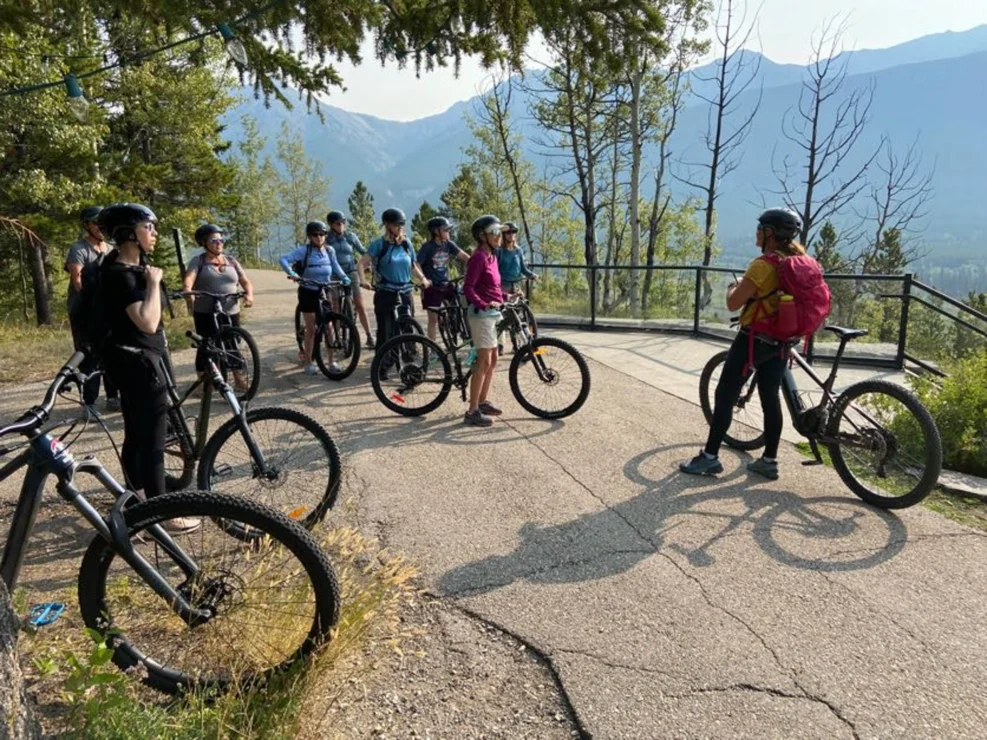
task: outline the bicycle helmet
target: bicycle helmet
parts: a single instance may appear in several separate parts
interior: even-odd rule
[[[224,234],[223,229],[217,225],[210,223],[200,226],[195,233],[195,240],[200,246],[204,246],[207,239],[213,234]]]
[[[451,229],[452,227],[450,220],[442,216],[437,216],[430,219],[427,223],[427,225],[430,235],[441,229]]]
[[[495,231],[499,233],[502,228],[502,225],[498,217],[493,215],[484,215],[474,221],[471,228],[471,232],[474,239],[477,243],[481,243],[481,234],[490,230],[491,228],[496,227]]]
[[[786,208],[773,208],[765,211],[759,216],[758,221],[761,226],[771,228],[776,238],[782,240],[791,239],[802,230],[802,219],[793,211]]]
[[[327,213],[327,221],[330,227],[331,226],[339,222],[346,222],[346,218],[345,214],[340,211],[334,210]]]
[[[328,230],[327,225],[322,221],[311,221],[306,226],[306,235],[310,236],[317,233],[327,234]]]
[[[135,227],[140,223],[149,221],[156,224],[158,220],[153,211],[143,205],[131,203],[118,203],[101,210],[98,219],[98,224],[102,232],[118,245],[127,241],[136,241]]]
[[[82,223],[94,222],[98,222],[98,217],[103,209],[99,206],[90,206],[81,210],[80,219]]]
[[[518,233],[519,229],[517,225],[513,222],[508,221],[503,224],[503,231],[506,232]]]
[[[404,225],[406,222],[406,218],[404,212],[397,208],[387,208],[382,214],[382,223],[385,224]]]

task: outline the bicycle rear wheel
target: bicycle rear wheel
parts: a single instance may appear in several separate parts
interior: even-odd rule
[[[734,449],[749,451],[764,447],[763,417],[759,404],[753,403],[756,392],[756,369],[750,375],[743,384],[740,395],[733,409],[732,422],[728,433],[724,438],[724,444]],[[715,395],[715,391],[728,352],[724,351],[713,356],[703,369],[699,386],[701,406],[708,425],[712,427]]]
[[[827,430],[827,444],[834,467],[846,485],[857,495],[869,504],[886,509],[904,508],[915,505],[928,496],[938,479],[942,465],[942,450],[939,432],[931,415],[913,394],[904,388],[889,382],[875,380],[854,384],[837,399]]]
[[[193,442],[185,437],[178,415],[183,412],[174,408],[169,408],[164,451],[165,485],[167,491],[177,491],[188,487],[194,478],[195,470],[194,446]]]
[[[229,326],[221,330],[216,345],[218,352],[219,368],[224,380],[232,380],[237,398],[242,403],[252,400],[258,392],[261,374],[260,354],[255,341],[248,331],[240,327]]]
[[[197,484],[200,489],[238,495],[270,506],[310,529],[325,517],[338,498],[341,478],[341,463],[338,448],[327,431],[313,418],[292,409],[268,407],[247,410],[246,420],[252,440],[263,457],[265,465],[263,471],[252,454],[236,418],[229,419],[211,437],[204,448],[199,466]]]
[[[402,334],[387,341],[378,350],[371,367],[371,380],[374,391],[380,401],[393,412],[407,416],[420,416],[435,410],[445,401],[453,384],[453,377],[450,363],[443,350],[434,342],[426,337],[414,334]]]
[[[541,337],[524,346],[514,355],[509,370],[509,381],[512,392],[519,404],[530,413],[542,418],[557,419],[571,415],[580,409],[588,397],[591,382],[589,368],[581,354],[567,342],[553,337]]]
[[[103,633],[115,664],[157,690],[172,694],[190,690],[246,687],[285,669],[327,640],[339,617],[339,590],[333,570],[322,549],[301,527],[265,506],[234,497],[198,491],[169,494],[124,509],[128,539],[133,549],[170,586],[203,615],[191,626],[116,553],[113,545],[97,535],[85,553],[79,573],[78,597],[85,626]],[[157,525],[181,518],[199,518],[200,528],[188,533],[165,535]],[[259,534],[248,543],[230,537],[214,520],[236,523]]]
[[[360,352],[360,337],[352,320],[339,313],[329,312],[325,314],[325,323],[320,326],[316,334],[313,350],[313,356],[323,374],[331,380],[343,380],[354,372],[359,362]],[[329,359],[331,353],[332,363]]]

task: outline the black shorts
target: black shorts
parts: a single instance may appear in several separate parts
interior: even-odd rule
[[[316,290],[312,290],[301,287],[298,290],[298,306],[302,313],[317,313],[320,299],[320,292]]]

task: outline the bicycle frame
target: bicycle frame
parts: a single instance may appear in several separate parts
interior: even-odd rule
[[[46,481],[51,474],[58,478],[56,489],[61,497],[73,505],[94,529],[152,590],[166,601],[178,616],[191,625],[208,620],[211,616],[207,611],[193,608],[183,596],[171,586],[145,558],[135,551],[129,539],[123,512],[124,507],[136,498],[136,494],[120,485],[93,456],[76,461],[59,440],[45,432],[31,439],[29,448],[0,469],[0,482],[27,465],[26,472],[0,564],[0,576],[10,592],[16,586],[28,540],[41,505]],[[106,490],[113,494],[117,501],[105,519],[73,483],[78,472],[88,474],[96,478]],[[200,571],[196,562],[180,548],[160,525],[154,524],[145,531],[174,561],[189,579]]]

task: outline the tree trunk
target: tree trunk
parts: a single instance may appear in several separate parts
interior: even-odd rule
[[[630,263],[631,267],[629,297],[633,317],[637,318],[640,313],[638,309],[639,301],[639,274],[636,268],[640,263],[641,224],[640,219],[640,185],[642,150],[643,145],[640,116],[641,94],[643,75],[643,65],[637,64],[631,81],[630,119],[631,127],[631,165],[629,199],[629,211],[631,232],[630,237]]]
[[[51,315],[47,279],[41,245],[37,243],[31,243],[28,251],[29,269],[31,273],[35,303],[36,320],[39,326],[51,324]]]
[[[25,691],[24,678],[17,658],[18,622],[10,603],[9,596],[5,584],[0,580],[0,714],[4,719],[4,724],[0,728],[0,737],[16,740],[41,738],[41,730]]]

